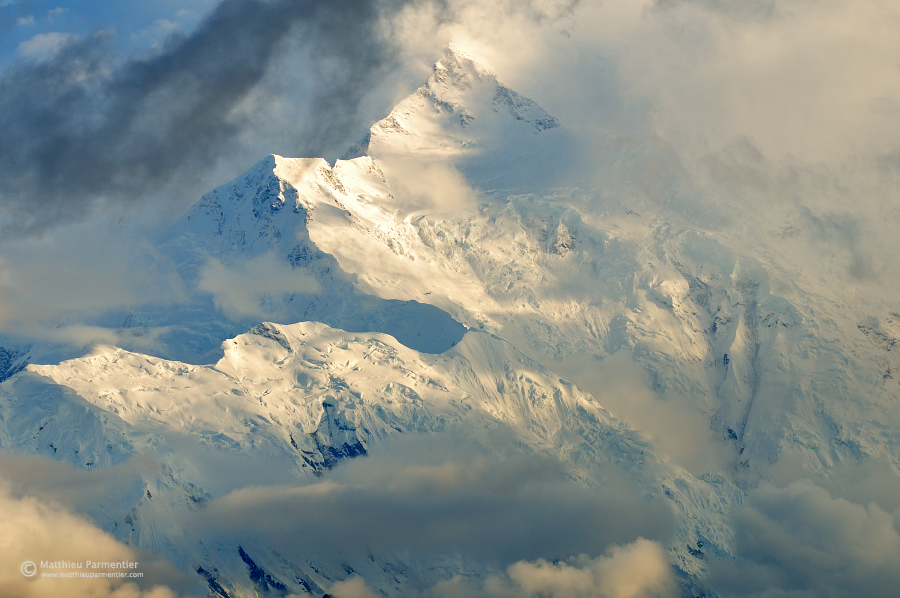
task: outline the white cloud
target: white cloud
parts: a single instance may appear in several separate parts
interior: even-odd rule
[[[627,351],[621,351],[599,362],[591,355],[571,356],[556,366],[560,374],[571,380],[590,393],[615,416],[650,437],[654,444],[677,463],[695,475],[711,472],[726,475],[737,456],[732,447],[718,439],[711,429],[709,418],[680,402],[681,397],[673,397],[663,400],[655,393],[644,369],[633,360]]]
[[[468,183],[465,178],[452,164],[413,157],[394,155],[378,155],[379,164],[393,187],[396,204],[403,212],[423,212],[439,215],[457,216],[472,210],[477,206],[477,193]]]
[[[459,576],[437,584],[422,594],[430,598],[669,598],[678,594],[673,575],[664,550],[659,543],[640,538],[629,544],[611,547],[605,554],[593,559],[585,555],[554,562],[543,560],[518,562],[508,567],[504,573],[488,577],[483,583],[476,584]]]
[[[18,52],[22,57],[27,59],[41,62],[51,60],[67,45],[78,39],[77,35],[71,33],[53,32],[44,33],[38,34],[27,40],[22,42],[18,46]]]
[[[61,16],[69,12],[69,8],[63,7],[56,7],[47,11],[47,18],[52,22],[56,18]]]
[[[132,33],[130,36],[131,41],[146,47],[157,48],[168,38],[173,34],[179,32],[184,32],[194,25],[199,18],[197,14],[184,8],[175,12],[174,19],[157,19],[150,25]]]
[[[312,277],[292,267],[272,252],[260,256],[226,265],[213,257],[201,268],[198,288],[202,291],[212,294],[216,307],[226,315],[233,318],[254,317],[263,319],[277,317],[282,310],[287,296],[295,294],[311,294],[319,291],[318,282]]]
[[[675,585],[665,551],[659,543],[640,538],[630,545],[613,547],[604,555],[592,560],[584,556],[574,559],[569,563],[550,563],[546,561],[516,563],[508,569],[509,582],[518,595],[535,596],[546,596],[554,598],[585,598],[599,596],[606,598],[643,598],[671,596],[675,595]]]
[[[335,583],[329,588],[327,593],[337,598],[376,598],[376,594],[369,588],[361,577],[351,577],[349,579]]]

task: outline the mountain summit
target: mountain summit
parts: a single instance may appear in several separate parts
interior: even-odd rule
[[[434,66],[434,72],[425,84],[397,105],[387,117],[374,124],[360,142],[347,152],[345,159],[366,155],[378,157],[388,154],[418,155],[430,158],[446,158],[495,148],[524,133],[534,135],[559,127],[560,123],[534,102],[509,88],[462,51],[451,46]]]

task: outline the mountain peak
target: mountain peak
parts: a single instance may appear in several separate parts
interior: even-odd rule
[[[484,78],[496,80],[494,75],[474,60],[466,53],[451,45],[434,65],[432,77],[426,82],[425,86],[433,88],[440,85],[450,86],[463,91],[470,89]]]
[[[411,95],[400,102],[387,117],[374,124],[361,140],[345,154],[345,159],[368,155],[392,154],[413,152],[418,155],[452,156],[478,150],[498,149],[510,139],[524,134],[535,135],[557,127],[561,124],[535,102],[507,87],[492,73],[455,46],[450,45],[435,64],[430,78]]]

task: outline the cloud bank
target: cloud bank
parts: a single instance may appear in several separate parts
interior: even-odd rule
[[[438,584],[426,594],[435,598],[477,597],[492,598],[674,598],[678,593],[665,552],[659,543],[640,538],[629,544],[611,547],[605,554],[593,559],[583,555],[562,561],[552,562],[544,560],[518,562],[510,566],[503,575],[490,576],[479,588],[458,577]]]
[[[521,596],[656,598],[672,596],[673,578],[663,545],[672,532],[673,516],[669,504],[644,498],[628,480],[610,474],[604,487],[588,488],[570,478],[553,457],[518,452],[502,428],[474,435],[461,428],[427,437],[414,434],[384,440],[366,456],[344,462],[315,482],[272,486],[251,475],[230,476],[235,463],[220,461],[222,484],[204,509],[179,511],[165,524],[179,526],[189,535],[236,550],[239,544],[250,552],[271,551],[288,558],[323,564],[331,562],[367,563],[371,556],[413,564],[429,559],[450,559],[481,578],[458,577],[407,586],[403,591],[424,598],[479,596],[490,598]],[[0,459],[1,505],[9,515],[0,524],[10,545],[35,528],[34,538],[5,553],[0,566],[17,588],[23,583],[15,560],[98,559],[101,555],[144,562],[144,586],[90,585],[95,595],[164,597],[198,594],[193,571],[176,572],[157,557],[125,547],[83,517],[94,516],[99,521],[121,521],[147,488],[145,481],[159,474],[158,466],[147,454],[103,470],[83,471],[44,457],[8,455]],[[372,596],[365,579],[350,576],[327,589],[333,596]],[[197,448],[181,442],[170,446],[199,464]],[[52,595],[26,592],[60,580],[47,580],[39,585],[23,586],[22,597]]]
[[[749,505],[735,516],[737,559],[730,563],[712,563],[710,584],[724,596],[739,598],[799,598],[827,596],[831,598],[874,598],[893,594],[900,585],[900,511],[890,514],[873,502],[865,506],[832,496],[829,492],[804,479],[785,488],[763,486],[751,494]]]
[[[612,478],[608,487],[590,489],[567,479],[559,463],[550,457],[504,454],[498,439],[494,455],[468,438],[455,433],[424,437],[414,435],[385,442],[367,457],[343,464],[317,483],[304,486],[246,487],[214,501],[196,518],[202,537],[247,538],[286,554],[310,554],[365,558],[366,554],[412,554],[419,558],[459,555],[478,563],[504,567],[517,561],[541,558],[564,558],[574,554],[602,554],[610,545],[631,542],[637,538],[664,539],[671,533],[672,513],[666,504],[645,500],[625,481]]]

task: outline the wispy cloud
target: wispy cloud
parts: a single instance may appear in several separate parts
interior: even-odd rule
[[[229,317],[235,318],[254,317],[264,320],[279,317],[285,296],[299,293],[306,294],[316,294],[322,289],[314,277],[294,269],[272,252],[236,264],[226,265],[215,259],[211,259],[201,268],[198,289],[212,294],[216,307]],[[278,306],[279,309],[271,309],[271,305]]]

